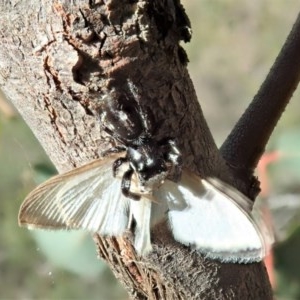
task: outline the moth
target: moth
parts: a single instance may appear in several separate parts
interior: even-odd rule
[[[105,236],[120,236],[127,230],[134,229],[134,247],[139,255],[147,255],[152,249],[150,232],[152,227],[163,220],[167,221],[174,238],[178,242],[195,249],[206,256],[223,262],[248,263],[259,261],[265,256],[272,241],[272,237],[264,223],[252,214],[252,202],[233,188],[215,179],[203,179],[186,170],[182,170],[182,157],[174,139],[168,138],[157,141],[153,138],[151,119],[130,96],[125,93],[104,98],[98,110],[99,117],[103,128],[119,145],[107,151],[103,158],[94,161],[64,174],[55,176],[39,186],[28,195],[21,206],[19,214],[19,224],[29,228],[56,229],[82,229]],[[130,89],[135,101],[137,97],[134,88],[129,84]]]
[[[272,241],[272,237],[263,221],[253,215],[251,211],[251,201],[234,189],[215,179],[204,180],[192,173],[184,170],[180,182],[176,183],[168,179],[158,188],[151,193],[142,195],[139,201],[135,201],[123,195],[120,188],[121,176],[114,177],[111,168],[115,159],[122,157],[118,154],[113,154],[108,158],[100,159],[61,175],[57,175],[39,186],[28,195],[21,206],[19,216],[19,225],[31,228],[38,228],[54,230],[63,229],[82,229],[105,236],[120,236],[127,230],[131,228],[131,221],[135,219],[134,240],[134,246],[138,254],[145,255],[152,250],[150,231],[155,224],[152,220],[159,222],[166,218],[175,240],[198,251],[211,258],[226,262],[249,263],[262,260],[266,254]]]

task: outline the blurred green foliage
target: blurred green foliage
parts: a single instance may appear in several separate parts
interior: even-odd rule
[[[283,192],[281,191],[300,193],[300,130],[300,126],[287,127],[287,125],[284,131],[277,134],[270,145],[274,150],[279,151],[280,159],[275,163],[270,166],[272,182],[276,183],[272,186],[274,191]],[[279,191],[276,182],[280,182]]]
[[[32,134],[19,117],[12,118],[0,112],[0,269],[0,299],[126,299],[127,295],[113,277],[109,270],[99,261],[86,261],[84,251],[88,258],[97,254],[90,237],[80,235],[68,241],[66,236],[54,237],[57,250],[62,249],[61,254],[69,253],[67,249],[71,243],[78,243],[78,249],[83,246],[81,254],[75,252],[78,268],[72,269],[63,256],[51,249],[47,241],[41,232],[33,234],[29,231],[18,227],[17,220],[18,209],[26,194],[39,182],[44,180],[54,172],[53,168]],[[217,142],[221,144],[258,89],[279,51],[299,11],[299,0],[282,1],[278,0],[248,1],[218,0],[185,0],[183,3],[192,22],[193,36],[192,43],[183,46],[188,50],[190,61],[189,68],[202,108]],[[278,284],[277,293],[279,299],[300,299],[300,284],[298,251],[300,247],[299,232],[295,231],[287,241],[278,247],[276,260]],[[270,149],[280,148],[286,153],[295,153],[295,159],[299,152],[299,141],[298,134],[300,110],[300,102],[294,99],[283,116],[269,144]],[[299,182],[299,160],[295,163],[291,155],[271,169],[270,177],[277,193],[286,192],[288,188],[280,183],[286,182],[293,191],[297,190]],[[94,276],[88,276],[84,269],[87,264],[90,271]],[[100,265],[92,273],[90,263]],[[296,178],[291,186],[291,176]],[[299,99],[299,91],[293,97]]]
[[[191,43],[184,46],[188,51],[190,61],[189,68],[191,77],[195,85],[198,97],[205,115],[218,144],[222,143],[259,88],[280,50],[299,12],[299,0],[291,0],[287,1],[273,0],[250,1],[244,0],[237,1],[229,0],[185,0],[183,3],[192,22],[193,37]],[[279,124],[275,134],[286,126],[295,126],[299,121],[299,101],[292,101]],[[300,94],[298,90],[293,96],[298,99]]]
[[[278,286],[277,289],[277,294],[279,299],[287,299],[291,300],[295,299],[300,299],[300,273],[299,269],[300,263],[300,257],[299,253],[300,247],[300,226],[288,239],[276,247],[276,265]]]

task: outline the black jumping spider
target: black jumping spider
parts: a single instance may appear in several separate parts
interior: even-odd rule
[[[136,99],[132,99],[132,95],[137,96],[132,90],[132,86],[129,85],[131,92],[131,96],[126,93],[118,96],[113,90],[111,95],[105,96],[97,110],[101,120],[101,125],[103,129],[121,145],[111,149],[107,152],[117,152],[126,151],[126,156],[116,160],[113,165],[113,172],[115,177],[120,166],[124,163],[129,163],[129,169],[123,174],[121,186],[122,192],[125,196],[135,200],[139,200],[141,194],[150,192],[155,188],[162,184],[166,178],[176,181],[180,179],[182,162],[180,152],[177,147],[175,142],[172,138],[167,138],[157,141],[153,138],[153,123],[150,116],[142,110]],[[139,193],[134,193],[130,190],[132,178],[135,173],[137,175],[139,187]]]

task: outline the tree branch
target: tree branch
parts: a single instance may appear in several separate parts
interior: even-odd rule
[[[41,143],[59,171],[63,172],[99,157],[101,152],[112,146],[103,136],[98,119],[93,110],[105,94],[114,89],[120,93],[128,77],[137,86],[140,97],[140,105],[151,110],[159,127],[156,138],[171,136],[177,138],[184,160],[184,166],[203,176],[214,175],[234,182],[230,171],[220,155],[205,121],[186,68],[186,56],[178,41],[189,39],[189,22],[179,2],[175,0],[123,1],[122,6],[117,0],[105,1],[54,1],[46,0],[41,3],[37,1],[28,6],[27,1],[6,2],[0,6],[0,86],[18,109]],[[131,237],[111,238],[95,237],[99,253],[108,263],[116,275],[125,285],[130,295],[137,299],[246,299],[272,299],[270,284],[263,263],[243,265],[233,264],[224,264],[206,259],[197,253],[175,242],[171,236],[166,224],[154,228],[152,235],[154,250],[148,257],[137,257],[131,246]]]
[[[261,87],[251,103],[231,132],[220,149],[223,157],[227,162],[242,173],[248,174],[248,178],[250,178],[259,160],[265,149],[265,147],[280,117],[298,85],[300,78],[300,14],[297,19],[283,47],[269,73]]]

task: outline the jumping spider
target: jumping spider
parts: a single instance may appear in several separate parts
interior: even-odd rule
[[[173,139],[167,138],[157,141],[153,138],[153,122],[150,116],[142,110],[139,104],[124,93],[120,96],[112,95],[108,95],[104,97],[98,109],[102,127],[112,138],[122,145],[109,149],[106,153],[126,151],[126,156],[116,159],[113,165],[113,174],[116,175],[121,165],[128,162],[129,168],[124,173],[122,177],[121,190],[125,196],[134,200],[139,200],[142,194],[151,192],[155,188],[161,185],[166,178],[170,179],[174,181],[178,181],[181,174],[182,161],[180,152]],[[139,190],[136,194],[130,190],[132,179],[135,173],[139,183]]]

